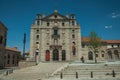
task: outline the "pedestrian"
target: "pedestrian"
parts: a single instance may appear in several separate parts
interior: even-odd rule
[[[82,55],[81,60],[83,64],[84,62],[84,57]]]

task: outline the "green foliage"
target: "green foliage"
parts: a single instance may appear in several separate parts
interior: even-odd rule
[[[89,36],[89,40],[88,44],[87,44],[89,49],[94,52],[95,56],[95,63],[97,63],[96,57],[96,53],[100,51],[99,50],[101,46],[101,41],[102,41],[100,37],[98,37],[97,33],[94,31],[92,31]]]
[[[95,52],[98,52],[98,50],[101,46],[101,38],[99,37],[98,36],[96,32],[95,31],[91,31],[93,32],[90,32],[89,38],[88,47],[89,49]]]

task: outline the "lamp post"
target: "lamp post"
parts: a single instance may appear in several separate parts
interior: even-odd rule
[[[38,59],[39,50],[37,49],[36,48],[35,55],[35,60],[37,66],[39,62]]]

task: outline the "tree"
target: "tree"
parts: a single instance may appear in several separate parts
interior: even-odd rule
[[[90,50],[94,52],[95,58],[95,63],[97,63],[96,55],[97,51],[98,53],[101,46],[101,39],[97,34],[95,31],[91,31],[89,37],[88,47]]]

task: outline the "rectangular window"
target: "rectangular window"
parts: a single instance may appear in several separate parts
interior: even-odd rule
[[[102,57],[104,57],[104,54],[102,54]]]
[[[47,22],[47,26],[49,26],[49,22]]]
[[[116,46],[120,47],[119,44]]]
[[[111,45],[112,48],[115,46]]]
[[[58,34],[58,30],[54,30],[54,35],[57,35]]]
[[[74,26],[75,22],[73,20],[72,22],[72,26]]]
[[[36,35],[36,39],[39,39],[39,35]]]
[[[82,48],[85,48],[85,46],[86,45],[82,44]]]
[[[94,54],[96,55],[97,58],[98,56],[98,54]]]
[[[75,38],[75,35],[73,33],[72,38]]]
[[[64,26],[64,23],[62,23],[62,26]]]

